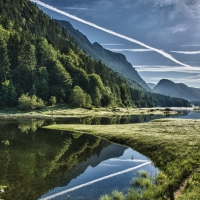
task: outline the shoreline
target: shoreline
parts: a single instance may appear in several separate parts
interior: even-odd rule
[[[179,111],[171,110],[164,110],[167,108],[114,108],[116,109],[110,108],[95,108],[91,110],[80,108],[76,108],[56,107],[48,107],[46,108],[41,110],[29,111],[25,112],[15,111],[11,111],[7,112],[0,110],[0,120],[25,119],[55,119],[72,118],[97,117],[109,117],[120,116],[139,115],[166,115],[166,116],[178,114],[180,113]]]

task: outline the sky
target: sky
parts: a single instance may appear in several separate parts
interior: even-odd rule
[[[39,1],[31,0],[37,2],[40,8],[51,17],[55,19],[60,19],[68,21],[77,29],[87,36],[91,43],[97,42],[107,49],[124,54],[127,59],[138,72],[145,82],[157,84],[161,78],[169,79],[177,83],[183,83],[191,87],[200,88],[200,0],[111,0],[43,0]],[[45,4],[42,7],[41,2]]]

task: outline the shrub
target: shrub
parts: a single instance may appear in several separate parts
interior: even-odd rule
[[[148,176],[148,175],[147,171],[144,171],[142,170],[138,172],[139,176],[140,174],[142,178],[147,178]]]
[[[18,99],[18,108],[21,110],[31,110],[43,108],[45,105],[42,99],[39,98],[35,95],[34,94],[31,98],[28,94],[28,93],[26,94],[22,94]]]
[[[123,194],[120,192],[116,190],[115,189],[112,193],[112,195],[114,198],[114,200],[123,200],[124,198]]]
[[[52,106],[56,104],[57,101],[55,96],[51,96],[49,100],[49,102]]]

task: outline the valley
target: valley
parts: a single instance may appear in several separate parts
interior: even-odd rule
[[[189,29],[170,22],[171,16],[176,17],[171,11],[177,8],[176,3],[153,1],[132,3],[113,1],[108,2],[103,0],[88,1],[66,1],[0,0],[0,161],[1,165],[0,176],[0,199],[7,200],[45,200],[49,199],[126,200],[142,199],[147,200],[169,200],[169,184],[173,185],[176,200],[200,199],[199,193],[200,179],[200,89],[198,88],[199,74],[198,62],[199,46],[196,41],[192,41],[198,34],[185,44],[187,37],[176,35],[185,33]],[[161,32],[148,32],[158,23]],[[189,8],[190,13],[198,6],[191,7],[181,2],[182,8]],[[87,26],[87,36],[79,30],[83,24]],[[90,22],[90,18],[99,21],[100,25]],[[144,8],[147,11],[145,15],[141,12]],[[163,25],[157,19],[161,20],[165,19]],[[180,49],[175,51],[171,47]],[[161,9],[167,12],[160,13]],[[186,18],[180,17],[178,21]],[[126,30],[128,26],[132,31]],[[164,17],[166,13],[170,14]]]

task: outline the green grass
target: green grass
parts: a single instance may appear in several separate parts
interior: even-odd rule
[[[145,199],[155,199],[164,198],[169,195],[168,192],[168,184],[172,183],[177,191],[182,182],[196,169],[200,168],[200,120],[160,119],[148,123],[136,124],[112,125],[53,125],[45,128],[64,130],[73,130],[81,132],[85,132],[93,134],[93,135],[102,137],[110,141],[131,147],[150,158],[156,167],[160,169],[162,173],[158,177],[157,183],[153,191],[148,190],[149,194]],[[184,191],[179,199],[184,199],[186,195],[194,196],[194,200],[199,193],[196,188],[195,184],[199,186],[200,180],[197,178],[190,182],[189,185]],[[131,199],[129,193],[134,193],[134,191],[130,190],[125,199]]]
[[[139,173],[137,174],[141,175],[142,178],[147,178],[148,177],[148,173],[145,171],[141,170],[137,172]]]
[[[196,200],[200,199],[200,171],[195,171],[193,176],[187,183],[186,188],[183,192],[182,195],[177,199],[180,200]]]

